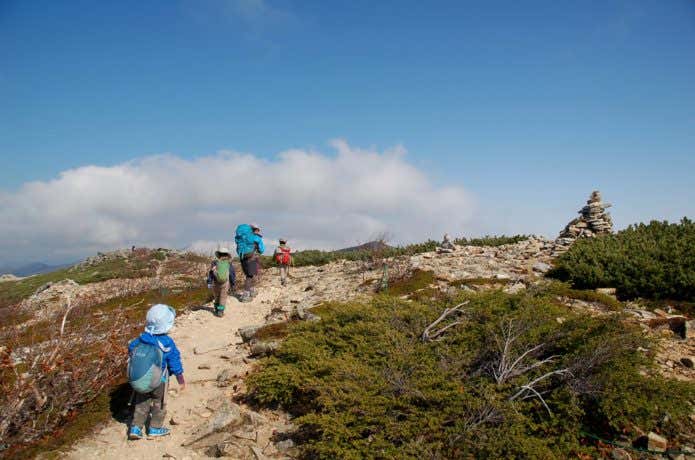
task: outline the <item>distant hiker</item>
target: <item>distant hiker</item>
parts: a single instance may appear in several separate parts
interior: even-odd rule
[[[143,435],[143,429],[149,415],[150,419],[147,435],[151,437],[157,437],[169,435],[171,430],[163,427],[166,414],[166,408],[165,399],[167,390],[169,374],[175,375],[182,392],[186,386],[179,351],[174,341],[167,334],[174,324],[175,312],[169,305],[157,304],[150,308],[147,314],[145,330],[139,337],[130,342],[129,347],[128,380],[134,391],[135,407],[128,438],[132,440],[141,439]]]
[[[240,301],[247,302],[251,300],[256,294],[254,286],[255,282],[259,277],[260,265],[259,255],[265,251],[265,248],[260,230],[257,224],[242,224],[237,227],[235,236],[236,248],[245,277],[244,289],[240,297]]]
[[[287,243],[286,239],[279,239],[279,245],[276,249],[274,255],[275,260],[278,265],[280,271],[280,275],[281,283],[284,287],[286,284],[290,267],[292,263],[291,248],[285,244]]]
[[[207,280],[208,286],[212,288],[214,295],[214,301],[215,315],[219,317],[223,316],[226,305],[228,293],[235,285],[236,278],[234,268],[231,262],[232,257],[229,250],[225,247],[221,247],[215,253],[216,259],[211,264]]]

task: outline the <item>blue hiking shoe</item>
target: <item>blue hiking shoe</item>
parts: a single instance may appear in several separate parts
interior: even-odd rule
[[[162,427],[160,428],[150,427],[148,431],[148,436],[151,437],[159,437],[166,436],[170,434],[170,430],[167,428]]]
[[[128,439],[131,440],[138,440],[143,438],[143,434],[141,428],[136,426],[131,426],[130,431],[129,429]]]

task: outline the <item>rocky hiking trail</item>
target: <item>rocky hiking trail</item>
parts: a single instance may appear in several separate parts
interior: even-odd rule
[[[212,304],[198,307],[178,318],[171,334],[180,349],[188,388],[181,393],[175,380],[170,383],[167,401],[167,424],[171,429],[171,435],[162,438],[127,441],[126,436],[130,412],[120,421],[114,420],[94,434],[79,442],[63,457],[73,459],[147,459],[160,458],[191,459],[225,456],[238,459],[286,458],[271,440],[273,432],[283,432],[289,429],[287,416],[279,412],[264,411],[260,414],[233,400],[245,391],[243,378],[253,366],[254,360],[237,332],[241,328],[289,318],[289,313],[299,305],[312,305],[324,300],[347,299],[361,295],[355,288],[364,277],[351,273],[319,267],[305,267],[291,272],[294,283],[281,288],[277,270],[267,269],[258,287],[258,296],[248,303],[241,303],[234,297],[229,298],[225,316],[221,318],[214,317]],[[231,432],[213,433],[226,425],[236,427]]]
[[[224,318],[214,318],[211,304],[199,306],[178,318],[172,334],[181,352],[188,388],[181,393],[175,381],[169,385],[167,425],[171,428],[171,436],[151,440],[127,441],[126,435],[131,408],[124,408],[122,416],[77,443],[62,457],[72,459],[144,459],[171,458],[180,460],[219,457],[243,459],[291,458],[293,453],[291,441],[282,441],[282,434],[293,429],[289,416],[281,411],[262,410],[258,412],[242,403],[242,396],[246,393],[245,378],[257,362],[248,343],[238,334],[240,329],[288,320],[291,316],[327,301],[345,301],[372,296],[383,277],[382,261],[372,262],[337,261],[323,266],[311,266],[291,269],[289,285],[281,288],[277,269],[266,269],[257,288],[259,295],[250,303],[241,303],[230,296]],[[507,292],[519,292],[542,280],[556,249],[553,242],[538,238],[531,238],[522,242],[496,247],[458,246],[452,253],[438,254],[433,252],[387,259],[390,279],[418,270],[432,273],[433,281],[423,289],[433,289],[445,293],[458,290],[502,289]],[[662,346],[657,360],[663,373],[675,378],[694,379],[695,371],[679,359],[693,355],[693,321],[658,311],[652,313],[627,304],[625,310],[631,319],[640,323],[646,333],[659,336]],[[599,302],[559,297],[568,308],[595,315],[616,313]]]
[[[171,334],[180,349],[188,387],[181,393],[175,381],[170,384],[167,402],[168,419],[171,430],[171,436],[149,440],[130,441],[126,439],[127,421],[113,421],[93,436],[77,445],[66,457],[78,459],[95,458],[111,459],[196,458],[208,458],[206,454],[191,448],[201,446],[192,442],[206,433],[195,433],[201,425],[245,420],[247,424],[237,438],[241,446],[248,444],[261,450],[267,445],[274,430],[281,430],[287,421],[281,415],[270,413],[249,415],[248,408],[242,408],[247,413],[245,418],[230,401],[243,390],[243,376],[249,371],[252,361],[247,359],[248,353],[237,334],[237,329],[262,322],[271,309],[272,301],[289,296],[295,289],[282,290],[277,287],[264,286],[253,302],[241,303],[233,298],[229,299],[226,315],[222,318],[213,317],[212,307],[198,309],[178,318],[175,328]]]

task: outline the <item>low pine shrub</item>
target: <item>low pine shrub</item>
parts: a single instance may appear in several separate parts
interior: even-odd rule
[[[615,234],[596,238],[579,240],[564,254],[556,260],[554,269],[549,272],[549,276],[569,282],[575,287],[581,289],[592,289],[600,287],[616,287],[619,298],[628,299],[640,297],[650,299],[695,300],[695,223],[684,217],[679,223],[673,223],[652,221],[648,224],[637,224]]]
[[[529,239],[530,235],[515,235],[511,236],[501,235],[487,235],[483,237],[473,238],[468,239],[464,237],[458,238],[454,240],[454,244],[465,246],[492,246],[494,247],[509,244],[514,244]]]
[[[600,457],[600,448],[587,441],[582,432],[589,432],[610,439],[629,439],[638,430],[656,430],[676,441],[694,430],[689,417],[695,395],[695,385],[642,374],[652,360],[636,348],[652,346],[637,328],[623,322],[618,315],[597,318],[575,314],[556,304],[552,295],[543,292],[509,295],[498,291],[461,297],[457,301],[469,300],[462,313],[439,324],[444,326],[460,320],[436,341],[422,341],[422,332],[451,302],[427,305],[384,295],[366,303],[333,303],[320,306],[321,323],[292,323],[287,337],[275,355],[264,360],[259,371],[249,377],[249,399],[260,405],[280,406],[297,416],[295,437],[303,458],[322,459],[399,458],[549,458]]]

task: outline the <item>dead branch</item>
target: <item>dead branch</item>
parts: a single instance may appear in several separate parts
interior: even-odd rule
[[[535,387],[538,384],[544,380],[554,375],[563,375],[567,374],[571,375],[570,369],[560,369],[558,370],[551,371],[519,387],[519,391],[509,398],[509,401],[512,401],[522,395],[530,393],[534,396],[538,398],[544,406],[550,415],[552,415],[552,412],[544,399],[540,393]]]
[[[426,327],[421,336],[421,339],[426,342],[434,340],[441,336],[445,331],[464,322],[460,320],[457,320],[437,330],[433,331],[435,327],[451,315],[463,313],[462,307],[468,304],[470,301],[466,301],[451,308],[446,308],[440,316],[436,320]]]
[[[493,377],[498,384],[502,384],[510,379],[524,374],[539,367],[554,361],[558,356],[552,356],[539,360],[531,360],[545,347],[545,343],[541,343],[528,348],[517,356],[514,356],[516,348],[516,341],[522,336],[523,328],[517,325],[510,319],[506,325],[502,325],[501,330],[502,330],[501,337],[495,336],[499,352],[496,365],[493,362],[491,372]]]
[[[72,308],[71,298],[70,295],[67,295],[67,307],[62,319],[60,330],[60,336],[63,336],[65,326],[67,317]]]

